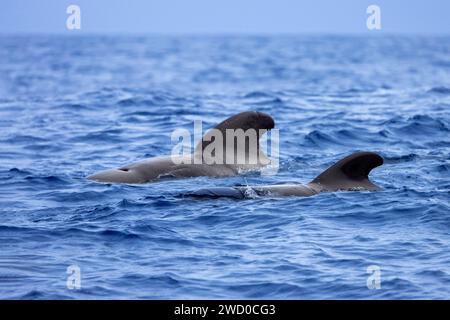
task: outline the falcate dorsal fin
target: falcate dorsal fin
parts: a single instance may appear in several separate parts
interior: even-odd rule
[[[356,189],[375,190],[379,190],[380,188],[371,182],[368,177],[371,170],[383,164],[383,158],[378,154],[371,152],[357,152],[346,157],[330,167],[314,179],[311,183],[320,185],[323,188],[328,191]]]
[[[243,149],[241,149],[234,136],[234,150],[235,162],[238,158],[237,155],[245,156],[250,160],[249,153],[256,153],[259,162],[262,158],[265,161],[269,160],[260,149],[260,145],[259,140],[264,133],[274,128],[275,123],[272,117],[265,113],[253,111],[246,111],[232,116],[225,120],[206,132],[202,139],[197,145],[195,151],[196,156],[201,155],[204,159],[210,155],[210,151],[213,150],[213,156],[215,151],[214,148],[220,146],[220,141],[216,141],[218,133],[222,136],[223,155],[223,163],[230,164],[229,162],[226,162],[227,148],[227,138],[230,130],[235,132],[254,133],[256,134],[255,141],[254,140],[255,146],[251,146],[251,139],[247,139]]]

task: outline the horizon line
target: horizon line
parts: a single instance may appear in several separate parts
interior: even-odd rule
[[[443,37],[450,36],[450,32],[431,32],[427,31],[417,32],[381,31],[383,30],[371,31],[333,32],[317,31],[307,31],[267,32],[230,32],[226,31],[220,32],[149,32],[111,31],[90,31],[76,30],[54,31],[23,31],[5,32],[0,30],[0,36],[66,36],[70,37],[77,36],[188,36],[231,36],[235,37],[242,36],[322,36],[365,36],[369,37],[396,36],[422,36]]]

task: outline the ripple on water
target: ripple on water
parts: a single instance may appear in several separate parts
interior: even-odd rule
[[[76,48],[66,45],[63,38],[47,36],[19,37],[1,37],[0,91],[9,93],[0,100],[0,246],[0,298],[27,299],[192,298],[421,299],[450,298],[448,245],[450,178],[449,174],[450,80],[445,64],[448,54],[446,37],[386,37],[378,38],[321,36],[209,37],[105,37],[89,36],[78,39]],[[188,179],[133,186],[95,183],[84,178],[91,173],[172,151],[171,133],[178,128],[192,129],[192,120],[202,119],[204,131],[228,116],[247,109],[271,113],[280,132],[280,166],[277,176],[268,176],[261,172],[247,172],[238,177]],[[361,150],[373,150],[385,157],[384,165],[372,171],[370,178],[385,189],[380,192],[348,192],[326,193],[307,198],[273,198],[249,194],[246,199],[194,199],[181,196],[187,191],[219,186],[307,182],[345,155]],[[67,290],[67,266],[78,265],[82,273],[82,290]],[[380,266],[382,290],[367,289],[367,266]]]

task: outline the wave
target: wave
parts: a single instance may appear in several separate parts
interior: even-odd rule
[[[450,88],[441,86],[443,87],[434,87],[432,88],[427,92],[432,93],[440,94],[445,95],[450,95]]]

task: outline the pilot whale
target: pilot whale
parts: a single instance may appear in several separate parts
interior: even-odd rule
[[[376,191],[382,189],[371,182],[368,177],[371,170],[383,164],[383,158],[378,154],[371,152],[356,152],[339,161],[330,167],[310,182],[304,185],[300,184],[286,184],[270,185],[252,186],[218,187],[197,190],[186,194],[186,196],[197,197],[206,197],[211,198],[226,197],[240,199],[251,197],[251,195],[276,197],[291,196],[310,196],[318,194],[322,192],[329,192],[343,190],[361,190]]]
[[[235,115],[225,120],[212,129],[207,132],[196,147],[193,154],[185,156],[179,155],[175,155],[163,156],[151,158],[115,169],[108,170],[96,173],[86,178],[97,182],[110,183],[125,183],[132,184],[152,182],[164,178],[182,178],[202,176],[218,177],[238,175],[241,169],[252,169],[262,167],[271,162],[260,148],[259,139],[266,132],[274,128],[275,123],[271,116],[265,113],[253,111],[246,111]],[[231,153],[228,148],[227,141],[227,129],[236,130],[240,129],[244,132],[252,128],[256,134],[255,148],[252,148],[248,145],[241,146],[233,144],[233,155],[242,155],[248,159],[252,156],[256,160],[254,164],[240,164],[236,161],[231,163],[225,161],[213,163],[208,159],[204,152],[216,139],[215,132],[222,134],[223,157],[227,157],[227,152]]]

